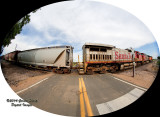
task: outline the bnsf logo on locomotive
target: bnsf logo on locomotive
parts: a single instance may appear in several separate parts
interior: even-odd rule
[[[126,54],[120,54],[117,50],[115,53],[115,59],[131,59],[131,53],[128,53],[128,55]]]

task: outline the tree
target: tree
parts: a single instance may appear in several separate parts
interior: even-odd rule
[[[22,30],[22,27],[28,23],[30,22],[30,15],[27,15],[25,16],[13,26],[9,33],[7,34],[3,42],[3,46],[5,47],[9,45],[10,44],[12,39],[15,39],[15,37],[18,33],[19,35]]]
[[[2,46],[0,51],[0,55],[3,51],[4,47],[9,46],[7,45],[11,44],[11,41],[13,38],[14,40],[16,35],[21,33],[23,26],[29,23],[30,21],[30,15],[28,14],[22,18],[14,25],[10,31],[6,36],[3,41]],[[35,10],[31,13],[34,13],[38,10]]]

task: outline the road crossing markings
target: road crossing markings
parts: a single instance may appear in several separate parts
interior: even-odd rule
[[[94,116],[92,111],[89,99],[87,93],[85,85],[83,78],[79,78],[80,85],[82,86],[82,91],[83,89],[82,93],[84,96],[84,98],[85,102],[88,115],[89,116]],[[81,96],[81,95],[80,94],[80,96]],[[81,97],[80,98],[81,100]],[[82,113],[82,112],[81,111],[81,113]],[[81,116],[82,116],[82,115],[81,114]]]
[[[137,100],[140,96],[144,94],[145,91],[141,90],[137,88],[136,88],[132,90],[128,93],[118,98],[104,103],[98,104],[96,106],[100,115],[101,115],[113,112],[120,109],[125,107]]]

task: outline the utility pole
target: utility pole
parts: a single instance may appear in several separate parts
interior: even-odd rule
[[[131,48],[132,52],[132,56],[133,66],[133,78],[135,75],[135,57],[134,50],[135,49]]]
[[[17,45],[16,43],[15,50],[16,52],[17,49]]]
[[[135,75],[135,62],[133,62],[133,78]]]
[[[79,56],[78,54],[78,64],[80,70],[80,65]]]

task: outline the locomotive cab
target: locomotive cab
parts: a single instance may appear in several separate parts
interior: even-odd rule
[[[82,48],[83,50],[83,56],[84,68],[84,72],[88,74],[93,74],[93,72],[98,72],[103,73],[107,72],[105,71],[110,69],[107,67],[107,63],[111,63],[113,57],[112,50],[115,46],[105,44],[89,43],[85,43]]]

